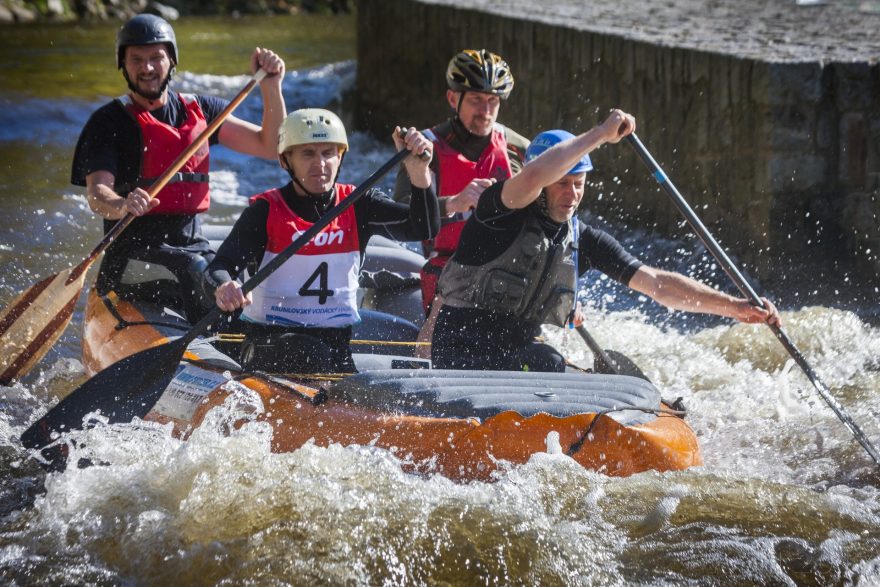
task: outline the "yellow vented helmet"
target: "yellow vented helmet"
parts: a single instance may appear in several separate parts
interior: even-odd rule
[[[334,143],[340,145],[340,155],[344,154],[348,147],[347,135],[343,123],[335,113],[324,109],[308,108],[294,111],[286,117],[279,129],[278,154],[280,155],[293,146],[318,143]]]

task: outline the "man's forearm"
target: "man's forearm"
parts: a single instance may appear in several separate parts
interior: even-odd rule
[[[125,197],[116,193],[109,184],[104,181],[97,180],[90,175],[87,179],[87,186],[88,202],[91,210],[106,219],[111,220],[117,220],[125,216]]]
[[[263,101],[263,110],[261,128],[261,141],[264,151],[264,158],[273,159],[277,157],[278,137],[279,129],[286,115],[286,108],[283,98],[280,79],[277,83],[273,80],[261,85],[261,93]]]
[[[705,284],[680,274],[651,268],[641,268],[630,282],[630,286],[670,309],[735,317],[738,299],[728,294],[716,290]]]

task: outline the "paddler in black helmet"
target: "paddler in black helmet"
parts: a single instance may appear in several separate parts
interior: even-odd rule
[[[407,157],[403,164],[412,186],[412,198],[409,204],[395,202],[378,190],[371,189],[245,297],[239,282],[243,268],[255,261],[262,267],[354,190],[355,186],[336,182],[340,167],[349,146],[344,125],[334,113],[323,109],[302,109],[289,114],[281,128],[277,148],[279,164],[290,175],[290,183],[252,197],[250,206],[244,210],[208,268],[207,279],[215,288],[216,306],[225,311],[244,310],[224,328],[228,331],[246,334],[239,358],[245,368],[292,373],[343,373],[355,370],[350,347],[352,325],[360,320],[356,298],[359,275],[368,241],[375,234],[401,241],[420,241],[434,237],[439,227],[439,210],[428,165],[431,158]],[[392,136],[398,150],[406,148],[416,155],[432,152],[432,143],[412,127],[402,139],[398,127]]]
[[[764,299],[768,309],[754,307],[747,299],[734,297],[680,274],[643,265],[607,233],[578,222],[575,215],[584,194],[586,174],[593,166],[587,154],[605,143],[617,143],[636,129],[634,117],[616,109],[603,124],[577,136],[562,130],[545,131],[533,139],[526,153],[527,164],[519,174],[488,187],[462,232],[458,249],[440,276],[439,289],[443,302],[433,335],[432,356],[435,368],[504,370],[565,371],[565,360],[554,347],[534,341],[544,323],[565,327],[579,320],[576,304],[577,278],[592,268],[672,309],[715,314],[751,323],[768,321],[779,324],[779,315],[773,304]]]
[[[97,282],[98,293],[104,295],[113,290],[125,297],[170,303],[168,299],[154,299],[157,290],[141,291],[127,284],[138,279],[125,271],[131,259],[168,268],[177,282],[174,292],[189,320],[197,319],[212,302],[204,293],[200,278],[213,254],[202,232],[198,215],[209,208],[209,148],[201,148],[152,201],[145,191],[227,106],[228,100],[202,95],[179,94],[168,87],[181,57],[174,31],[169,23],[156,15],[140,14],[125,22],[116,37],[116,62],[130,91],[95,111],[81,132],[74,156],[71,182],[86,187],[90,208],[104,219],[105,232],[127,213],[138,217],[105,252]],[[262,69],[269,75],[260,83],[263,107],[262,123],[258,126],[230,115],[210,140],[249,155],[274,160],[278,129],[286,113],[281,91],[285,68],[283,60],[271,50],[256,48],[250,58],[250,72]]]

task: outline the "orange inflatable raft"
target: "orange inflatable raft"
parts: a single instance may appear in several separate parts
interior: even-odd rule
[[[208,410],[223,403],[238,382],[256,394],[263,404],[258,417],[273,426],[273,450],[294,451],[310,440],[318,444],[368,445],[384,448],[399,457],[407,470],[422,473],[438,473],[456,480],[490,480],[502,463],[523,464],[536,452],[561,451],[585,467],[608,475],[623,476],[649,470],[679,470],[703,463],[693,430],[662,402],[658,390],[647,380],[626,376],[577,373],[558,374],[432,370],[428,363],[409,356],[355,353],[359,373],[313,378],[242,372],[235,363],[207,342],[199,341],[191,347],[175,378],[146,419],[174,425],[174,433],[184,438],[201,423]],[[99,296],[93,290],[88,296],[84,336],[84,364],[92,374],[133,353],[168,341],[188,328],[183,319],[153,304],[124,301],[115,295]]]

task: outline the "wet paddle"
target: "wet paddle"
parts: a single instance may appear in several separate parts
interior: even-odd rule
[[[85,415],[99,410],[110,423],[129,422],[135,417],[144,417],[160,398],[179,369],[179,364],[189,344],[213,325],[223,312],[216,305],[211,311],[179,339],[142,351],[119,361],[99,373],[75,390],[25,431],[20,438],[25,448],[41,448],[51,443],[58,434],[68,430],[81,428]],[[402,150],[364,181],[346,198],[330,210],[317,222],[293,241],[289,246],[242,285],[242,290],[245,294],[253,290],[343,212],[363,196],[380,179],[409,155],[409,151]],[[59,451],[45,451],[43,455],[50,459],[58,459]]]
[[[13,380],[26,374],[48,351],[69,324],[78,299],[83,289],[87,271],[94,262],[132,221],[136,218],[129,213],[117,222],[101,241],[81,263],[44,279],[18,296],[0,317],[0,384],[7,385]],[[148,190],[151,198],[155,197],[178,172],[181,168],[205,143],[258,83],[268,74],[263,70],[259,70],[218,116],[199,136],[169,167]]]
[[[583,325],[576,326],[576,330],[594,355],[594,369],[596,373],[607,374],[626,375],[636,377],[650,381],[648,378],[634,362],[623,354],[612,350],[606,350],[602,348]]]
[[[756,306],[763,306],[761,299],[700,220],[636,135],[632,134],[627,139],[653,175],[669,196],[678,210],[685,218],[704,245],[718,262],[740,291],[745,296]],[[880,465],[880,454],[856,423],[833,396],[827,386],[822,382],[792,341],[779,326],[767,323],[777,338],[806,375],[823,399],[876,463]]]

